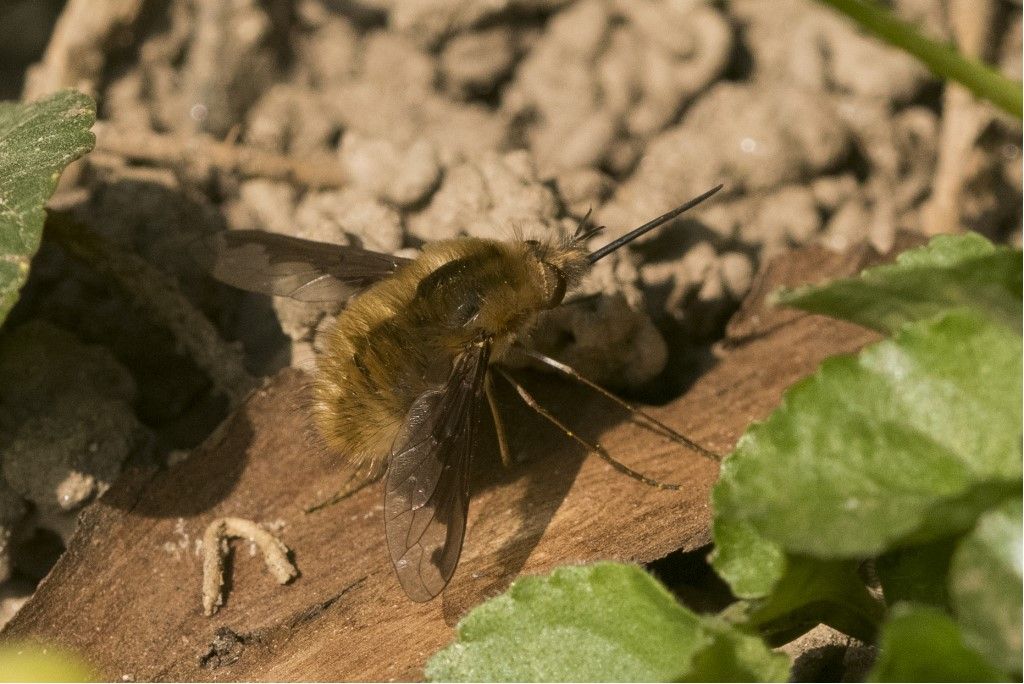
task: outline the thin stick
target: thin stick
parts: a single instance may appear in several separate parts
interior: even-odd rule
[[[97,135],[96,150],[120,156],[132,161],[188,170],[200,174],[211,168],[224,172],[236,174],[243,178],[257,178],[286,181],[312,188],[337,188],[347,184],[349,178],[334,159],[325,155],[300,159],[269,152],[255,147],[222,142],[208,136],[197,135],[185,137],[165,135],[146,130],[115,128],[108,124],[98,123],[94,129]]]
[[[715,462],[721,462],[722,456],[704,447],[660,421],[650,414],[631,404],[582,375],[572,367],[542,353],[523,347],[516,346],[518,350],[525,355],[551,368],[557,372],[590,388],[637,416],[641,416],[652,424],[647,426],[654,431],[676,442],[696,451],[701,455]]]
[[[514,387],[526,405],[561,430],[564,434],[604,460],[617,470],[622,473],[651,487],[674,491],[679,489],[681,485],[665,483],[652,479],[634,470],[612,457],[603,446],[596,442],[591,443],[579,436],[538,403],[532,395],[519,383],[500,367],[491,366],[499,373]]]

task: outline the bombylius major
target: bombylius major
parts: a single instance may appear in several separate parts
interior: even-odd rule
[[[599,445],[586,442],[533,400],[527,390],[497,365],[513,348],[558,372],[579,381],[643,416],[653,428],[711,458],[717,456],[596,385],[564,364],[520,345],[540,312],[558,306],[595,262],[641,235],[669,221],[715,194],[720,185],[589,254],[584,243],[598,232],[585,218],[572,236],[564,240],[498,240],[463,237],[428,244],[419,256],[411,260],[352,247],[333,245],[254,230],[226,231],[215,238],[212,274],[221,281],[246,290],[310,302],[349,301],[329,333],[325,351],[318,359],[314,384],[313,421],[327,446],[345,459],[353,475],[331,502],[386,474],[384,510],[386,541],[398,579],[410,599],[422,603],[442,592],[457,565],[465,533],[469,496],[469,465],[478,446],[478,428],[485,398],[492,414],[503,463],[510,463],[503,427],[493,395],[491,370],[506,378],[530,407],[622,472],[655,487],[676,488],[647,478],[618,462]]]

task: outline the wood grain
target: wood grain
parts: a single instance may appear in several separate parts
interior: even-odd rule
[[[645,474],[686,484],[681,492],[654,490],[620,475],[596,458],[587,458],[537,418],[518,410],[509,411],[512,444],[526,460],[509,470],[502,469],[495,455],[481,453],[475,471],[467,540],[459,566],[448,588],[435,601],[415,605],[404,596],[390,568],[384,539],[380,484],[368,486],[342,503],[308,516],[301,508],[329,494],[338,481],[330,458],[310,450],[302,408],[308,377],[286,369],[261,388],[190,458],[165,472],[130,472],[81,517],[80,527],[68,551],[4,633],[3,638],[33,637],[77,650],[108,680],[420,680],[426,659],[453,638],[453,625],[471,606],[504,590],[518,574],[546,572],[557,565],[603,559],[650,562],[677,550],[695,550],[709,542],[709,491],[717,475],[717,466],[633,424],[597,396],[551,378],[529,377],[530,385],[551,408]],[[855,351],[875,336],[858,327],[819,317],[764,309],[764,295],[782,284],[790,286],[854,273],[879,258],[868,250],[839,256],[811,248],[783,256],[762,272],[749,300],[731,324],[721,361],[676,401],[651,412],[713,450],[725,454],[750,422],[767,417],[789,385],[813,371],[824,357]],[[214,618],[203,617],[200,601],[201,561],[195,546],[208,522],[222,515],[285,523],[281,538],[292,550],[301,575],[288,586],[279,587],[244,543],[235,542],[226,604]]]

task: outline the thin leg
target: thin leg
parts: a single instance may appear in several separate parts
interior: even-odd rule
[[[722,460],[722,456],[704,447],[678,432],[641,409],[627,402],[611,392],[583,376],[572,367],[542,353],[522,347],[515,347],[525,355],[545,365],[566,377],[574,380],[596,391],[610,400],[628,410],[636,416],[640,416],[648,422],[651,429],[662,434],[672,440],[696,451],[701,455],[718,463]]]
[[[328,498],[318,503],[312,505],[304,509],[305,513],[310,514],[338,503],[349,497],[365,486],[379,480],[383,475],[383,471],[375,474],[365,475],[358,471],[353,472],[338,491]]]
[[[487,372],[484,382],[485,395],[488,402],[493,421],[500,453],[502,464],[507,468],[512,467],[512,460],[508,446],[505,427],[499,411],[494,393],[494,386],[491,372]]]
[[[563,299],[562,306],[573,305],[578,305],[598,299],[605,294],[601,292],[594,292],[594,293],[576,296],[570,299],[564,300]]]
[[[679,490],[679,485],[660,482],[647,477],[623,464],[612,457],[603,446],[596,442],[590,443],[575,433],[535,400],[533,396],[519,383],[500,367],[491,366],[498,372],[514,387],[527,406],[557,427],[567,436],[598,456],[610,464],[613,468],[626,475],[643,483],[656,488],[670,490]]]

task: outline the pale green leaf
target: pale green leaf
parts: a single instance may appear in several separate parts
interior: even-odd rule
[[[986,656],[993,665],[1020,678],[1022,667],[1022,555],[1022,507],[1019,495],[982,516],[973,531],[964,538],[954,554],[950,568],[950,591],[952,604],[967,643]]]
[[[1019,334],[1022,320],[1021,315],[1022,260],[1020,250],[993,245],[980,235],[970,233],[962,236],[937,236],[927,246],[903,252],[895,263],[865,270],[858,277],[839,280],[822,286],[806,287],[780,293],[778,299],[782,303],[812,312],[849,320],[880,331],[893,333],[906,323],[927,319],[957,308],[968,309],[1008,326]]]
[[[879,656],[869,676],[869,681],[884,682],[976,682],[1007,681],[1006,676],[994,669],[976,652],[966,645],[956,624],[946,613],[934,607],[899,603],[891,612],[890,620],[884,625],[879,642]]]
[[[670,681],[710,679],[784,681],[788,674],[788,659],[770,651],[758,638],[741,633],[716,618],[700,617],[681,606],[662,585],[637,566],[601,562],[597,565],[562,567],[546,577],[528,577],[515,582],[506,593],[475,608],[457,627],[457,641],[431,658],[425,674],[433,681]]]
[[[747,522],[759,535],[790,553],[823,558],[861,558],[877,555],[898,545],[921,543],[968,529],[981,512],[1021,486],[1021,337],[1014,332],[964,311],[908,325],[894,338],[865,349],[859,356],[828,359],[817,373],[788,391],[781,406],[768,420],[749,429],[723,466],[714,494],[716,516]]]
[[[786,568],[786,554],[780,547],[762,537],[750,523],[718,512],[713,521],[712,532],[715,545],[710,561],[717,574],[729,584],[734,596],[744,599],[760,598],[768,595],[784,575]],[[715,503],[716,513],[721,509]]]
[[[55,189],[60,174],[68,164],[93,148],[95,138],[89,130],[95,120],[95,103],[88,96],[68,89],[31,104],[0,102],[0,324],[17,300],[18,293],[28,275],[30,262],[39,246],[45,216],[44,205]]]

